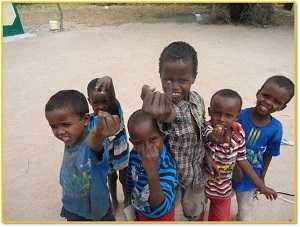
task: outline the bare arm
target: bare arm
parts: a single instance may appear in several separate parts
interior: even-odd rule
[[[120,121],[118,116],[114,115],[110,115],[109,113],[100,111],[99,112],[97,116],[97,123],[96,128],[92,129],[89,133],[86,139],[86,143],[90,146],[92,150],[98,153],[103,153],[103,151],[102,140],[105,138],[113,135],[119,130],[120,126]]]
[[[249,176],[256,186],[260,192],[266,196],[266,198],[272,200],[277,198],[277,193],[272,189],[267,187],[264,183],[256,174],[252,167],[247,160],[240,160],[242,161],[238,161],[238,164],[243,171]]]
[[[265,153],[263,156],[264,164],[261,178],[264,182],[265,176],[266,174],[269,166],[272,159],[272,156],[268,154]]]
[[[150,193],[149,197],[149,201],[151,208],[155,208],[159,206],[163,201],[164,200],[164,196],[163,191],[160,185],[159,168],[160,149],[154,145],[152,144],[148,144],[141,148],[140,150],[140,154],[142,158],[143,166],[148,177],[149,189]]]

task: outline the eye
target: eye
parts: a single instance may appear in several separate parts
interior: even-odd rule
[[[53,129],[55,129],[59,126],[55,125],[51,125],[50,123],[50,127]]]
[[[154,142],[153,143],[157,141],[159,138],[157,137],[151,137],[150,140],[150,142]]]
[[[69,123],[62,123],[61,126],[67,128],[71,126],[73,124]]]

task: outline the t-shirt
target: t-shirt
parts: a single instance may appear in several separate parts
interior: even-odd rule
[[[241,111],[240,115],[239,120],[244,130],[246,135],[246,139],[247,159],[252,166],[257,175],[261,176],[264,164],[263,163],[263,156],[265,153],[271,156],[278,156],[280,153],[280,147],[283,131],[281,123],[273,117],[271,117],[271,122],[266,125],[262,127],[258,126],[254,124],[251,118],[251,114],[252,108],[248,108]],[[234,182],[233,185],[234,190],[238,192],[248,191],[256,187],[252,180],[244,173],[241,182]]]
[[[223,198],[230,197],[232,188],[232,177],[233,169],[236,164],[236,161],[246,160],[245,134],[239,123],[234,122],[232,126],[232,135],[230,143],[215,144],[211,142],[206,142],[205,145],[207,152],[215,163],[218,168],[220,175],[216,178],[211,175],[207,182],[205,191],[207,196],[211,198]],[[213,128],[210,122],[207,122],[204,133],[205,139],[212,132]]]
[[[163,216],[167,214],[173,207],[175,203],[176,195],[176,189],[178,182],[178,178],[176,174],[176,162],[172,157],[169,149],[164,145],[160,152],[159,176],[160,180],[160,185],[163,191],[164,199],[160,205],[154,209],[151,208],[149,201],[150,192],[149,188],[148,179],[147,175],[144,169],[140,155],[139,155],[135,149],[131,150],[128,168],[126,186],[126,192],[128,196],[131,200],[131,204],[133,205],[136,210],[144,216],[150,218],[158,218]]]
[[[104,151],[101,161],[97,158],[94,151],[86,144],[85,139],[88,133],[86,128],[84,134],[79,142],[72,146],[65,146],[64,154],[60,174],[60,183],[62,187],[62,194],[63,192],[62,200],[64,208],[68,211],[78,215],[87,219],[100,220],[108,211],[110,204],[109,192],[107,186],[108,160],[108,151],[107,146],[104,146]]]

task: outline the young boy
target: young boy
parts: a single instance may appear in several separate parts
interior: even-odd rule
[[[105,143],[100,143],[120,129],[120,121],[118,116],[112,115],[105,112],[99,112],[96,127],[89,131],[87,127],[89,120],[89,110],[88,103],[84,95],[78,91],[74,90],[62,90],[53,95],[46,104],[45,109],[45,115],[53,132],[54,136],[65,143],[64,155],[60,173],[60,183],[62,187],[62,201],[63,205],[61,215],[69,221],[94,221],[98,220],[105,221],[111,221],[116,220],[112,214],[110,197],[107,186],[108,158],[108,149]]]
[[[247,159],[252,166],[258,176],[264,181],[267,170],[273,156],[278,156],[280,153],[280,147],[282,136],[282,126],[280,122],[270,114],[283,110],[294,95],[294,85],[291,80],[283,76],[276,75],[268,78],[256,94],[257,99],[255,107],[243,109],[240,115],[239,120],[245,132],[246,136]],[[240,182],[234,182],[233,187],[236,192],[238,207],[238,220],[253,220],[254,216],[254,195],[256,188],[252,180],[245,174]]]
[[[236,164],[236,162],[253,181],[257,187],[266,197],[271,199],[276,198],[277,195],[275,191],[265,186],[263,181],[258,177],[246,159],[246,151],[244,133],[240,124],[236,122],[238,118],[242,105],[242,99],[238,93],[229,89],[221,89],[212,96],[208,110],[211,119],[206,124],[206,128],[203,135],[204,135],[206,141],[205,143],[208,155],[210,155],[218,168],[218,175],[211,174],[211,178],[208,179],[206,187],[206,194],[210,201],[210,206],[209,210],[208,221],[231,221],[231,204],[232,182],[232,177],[233,169]]]
[[[151,115],[141,110],[138,110],[131,115],[128,121],[128,130],[130,138],[129,138],[134,147],[130,153],[130,157],[126,187],[128,196],[131,200],[130,202],[134,208],[137,221],[175,221],[175,211],[176,189],[178,182],[176,172],[176,162],[172,157],[169,149],[164,143],[164,137],[157,126],[156,122]]]
[[[127,202],[127,196],[125,192],[125,186],[126,180],[127,168],[129,157],[129,152],[128,147],[127,136],[123,116],[123,112],[120,104],[115,95],[115,93],[112,79],[107,76],[102,77],[94,79],[90,81],[87,87],[88,100],[94,112],[91,116],[90,121],[89,127],[93,129],[96,125],[96,120],[98,111],[104,111],[110,113],[110,114],[119,116],[121,122],[120,129],[115,135],[109,138],[109,170],[108,177],[109,189],[111,194],[113,207],[114,213],[118,207],[117,192],[117,182],[118,176],[117,172],[119,171],[119,179],[122,185],[124,197],[124,204],[128,203]]]
[[[201,130],[205,117],[205,110],[203,98],[196,91],[190,91],[192,85],[196,79],[198,63],[197,54],[193,47],[187,43],[179,41],[180,42],[174,42],[167,46],[162,52],[159,61],[159,70],[162,87],[165,93],[161,93],[152,89],[147,85],[143,86],[141,97],[143,100],[143,110],[151,114],[155,119],[159,121],[159,127],[167,136],[171,151],[175,158],[179,175],[181,179],[180,189],[178,191],[181,195],[181,203],[185,217],[190,220],[197,220],[202,219],[206,205],[206,200],[204,190],[207,177],[204,170],[204,164],[203,160],[205,153],[201,136]]]

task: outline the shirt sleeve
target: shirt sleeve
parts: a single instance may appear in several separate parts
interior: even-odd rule
[[[128,166],[127,171],[125,187],[125,190],[130,203],[131,205],[131,196],[134,185],[133,179],[132,176],[132,167],[133,163],[132,158],[134,152],[131,151],[130,154]]]
[[[239,161],[246,160],[247,158],[246,151],[245,134],[244,130],[240,127],[239,136],[238,140],[239,142],[236,147],[235,150],[237,150],[237,161]]]
[[[275,132],[272,136],[267,145],[267,151],[266,149],[267,154],[271,155],[272,156],[276,156],[280,155],[280,147],[283,134],[282,124],[279,121],[277,126]]]
[[[141,210],[138,210],[145,216],[151,218],[156,218],[161,217],[165,215],[170,212],[170,211],[173,207],[175,203],[176,197],[176,188],[178,184],[178,178],[176,174],[176,165],[175,161],[171,158],[164,164],[169,167],[163,169],[161,168],[159,172],[160,178],[160,185],[162,189],[164,196],[164,198],[160,205],[154,209],[150,207],[150,205],[145,207]]]

